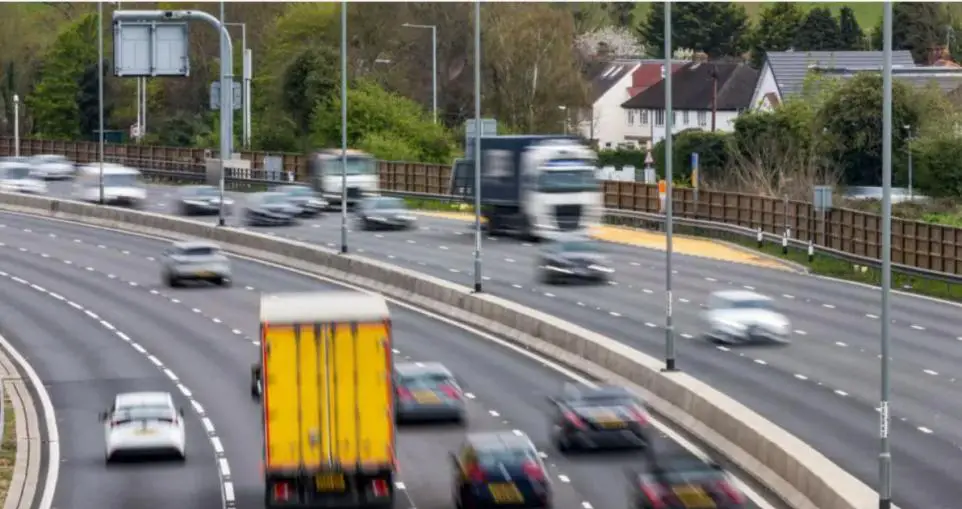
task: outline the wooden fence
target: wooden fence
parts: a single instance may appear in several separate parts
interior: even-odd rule
[[[762,196],[701,190],[696,201],[694,189],[678,188],[674,190],[674,212],[677,216],[743,226],[779,235],[788,230],[793,238],[850,253],[879,259],[881,250],[881,219],[878,215],[846,209],[834,209],[821,217],[809,203]],[[916,221],[892,219],[892,262],[954,274],[962,274],[962,229]],[[125,144],[105,144],[105,160],[143,164],[149,161],[152,168],[204,172],[204,160],[212,155],[210,150]],[[447,193],[451,167],[447,165],[381,161],[379,171],[382,188],[388,190],[442,194]],[[605,181],[604,186],[606,208],[651,212],[659,212],[658,187],[634,182]],[[21,143],[21,155],[62,154],[76,162],[87,163],[97,160],[98,148],[95,142],[23,139]],[[252,161],[253,168],[262,168],[265,155],[281,156],[284,171],[294,171],[301,180],[307,175],[304,158],[301,154],[254,152],[241,152],[242,158]],[[13,138],[0,137],[0,157],[14,154]]]

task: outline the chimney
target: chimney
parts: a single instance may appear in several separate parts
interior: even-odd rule
[[[693,62],[698,64],[707,62],[708,60],[708,54],[702,51],[700,51],[695,53],[694,54],[692,58]]]

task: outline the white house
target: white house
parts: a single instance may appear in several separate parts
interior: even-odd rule
[[[735,118],[744,111],[754,109],[772,99],[772,86],[758,84],[760,73],[745,63],[710,63],[702,59],[685,65],[674,73],[672,87],[673,133],[691,129],[733,131]],[[661,81],[621,104],[626,113],[627,136],[642,142],[652,141],[656,143],[665,137],[665,81]]]

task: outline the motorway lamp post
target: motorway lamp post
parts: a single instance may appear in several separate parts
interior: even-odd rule
[[[341,181],[341,254],[348,253],[347,235],[348,231],[347,220],[347,102],[347,18],[347,12],[348,4],[346,0],[341,4],[341,104],[341,166],[342,170]]]
[[[241,28],[241,32],[242,50],[241,54],[242,62],[242,127],[242,143],[245,148],[250,148],[251,138],[251,100],[252,60],[246,41],[246,23],[232,22],[227,22],[223,24],[228,27],[232,26]]]
[[[568,134],[568,118],[567,107],[562,105],[558,107],[563,113],[564,111],[563,130],[563,134],[566,135]]]
[[[435,124],[438,122],[437,105],[437,79],[438,75],[437,66],[437,29],[436,25],[425,25],[405,23],[402,26],[409,28],[430,29],[432,36],[432,113]]]
[[[475,0],[474,69],[475,91],[475,122],[474,177],[475,239],[474,262],[474,291],[479,294],[482,290],[482,243],[481,220],[481,139],[482,133],[481,110],[481,66],[480,62],[481,56],[481,5],[480,0]]]
[[[14,106],[14,156],[19,158],[20,154],[20,147],[19,108],[20,104],[19,95],[15,94],[13,98]]]
[[[904,128],[907,132],[907,146],[906,150],[907,154],[907,171],[909,202],[914,201],[913,184],[913,161],[912,144],[915,138],[914,137],[911,125],[905,124]]]
[[[99,203],[104,205],[104,140],[105,136],[104,129],[104,71],[103,67],[104,55],[103,30],[103,1],[98,2],[98,108],[99,127],[98,140],[98,150],[99,172],[98,184],[99,190]]]
[[[880,418],[879,485],[879,509],[891,509],[891,492],[892,462],[889,435],[890,412],[889,408],[890,388],[889,374],[890,370],[890,318],[891,264],[891,185],[892,141],[892,56],[893,34],[892,26],[893,10],[891,0],[886,0],[884,4],[883,17],[883,86],[882,181],[883,185],[882,214],[882,278],[881,300],[880,397],[879,414]]]
[[[665,2],[664,27],[664,70],[665,92],[665,177],[666,185],[665,200],[666,262],[666,296],[667,300],[666,317],[666,338],[665,371],[671,372],[676,370],[675,340],[674,335],[672,313],[672,287],[673,215],[673,192],[672,177],[673,152],[672,143],[673,131],[672,88],[672,67],[671,2]]]

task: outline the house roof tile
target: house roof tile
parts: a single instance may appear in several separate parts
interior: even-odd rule
[[[710,110],[712,101],[713,71],[717,77],[717,88],[716,109],[724,111],[748,108],[760,73],[746,64],[736,63],[706,63],[692,62],[673,73],[672,95],[672,107],[679,110]],[[660,81],[622,104],[622,108],[639,109],[664,109],[665,80]]]

